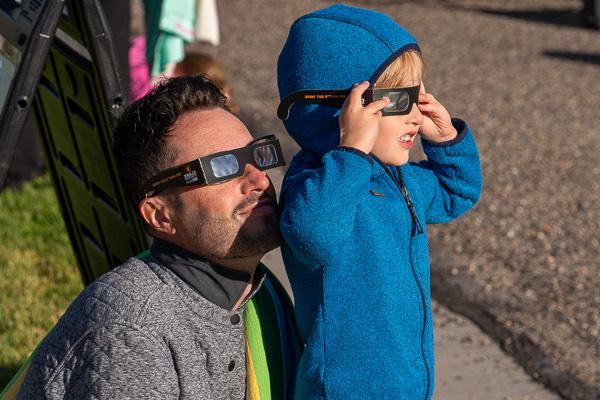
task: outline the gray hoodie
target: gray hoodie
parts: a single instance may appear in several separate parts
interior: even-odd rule
[[[246,391],[245,346],[242,312],[243,307],[233,312],[220,307],[207,300],[172,272],[151,261],[147,264],[132,257],[122,265],[100,277],[79,296],[36,351],[24,383],[18,395],[18,399],[83,399],[159,398],[222,399],[243,399]]]

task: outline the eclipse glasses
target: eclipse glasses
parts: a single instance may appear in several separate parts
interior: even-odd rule
[[[381,110],[383,116],[392,115],[405,115],[411,112],[413,104],[418,103],[420,85],[404,88],[376,88],[372,87],[366,90],[362,96],[362,104],[366,105],[386,97],[390,98],[390,103]],[[291,93],[283,99],[277,110],[277,116],[282,120],[286,120],[289,116],[289,110],[294,103],[318,104],[337,108],[341,108],[346,98],[349,94],[351,90],[299,90]]]
[[[145,198],[153,196],[162,190],[169,188],[217,184],[234,178],[243,175],[246,164],[251,164],[262,171],[285,165],[282,150],[279,142],[274,135],[269,135],[254,140],[244,147],[211,154],[163,171],[151,178],[143,187]]]

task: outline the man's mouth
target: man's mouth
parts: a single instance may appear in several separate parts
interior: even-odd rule
[[[275,209],[275,204],[273,200],[266,196],[262,198],[261,198],[254,208],[253,207],[253,211],[258,211],[265,210],[274,211]]]
[[[262,195],[257,202],[253,203],[246,207],[240,210],[239,215],[248,216],[261,215],[265,215],[273,213],[276,211],[276,204],[268,195]]]

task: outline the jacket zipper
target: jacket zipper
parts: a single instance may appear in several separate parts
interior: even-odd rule
[[[410,262],[412,274],[415,281],[418,287],[420,295],[422,307],[423,307],[423,323],[422,327],[420,348],[426,372],[427,380],[427,384],[424,399],[427,399],[429,393],[430,387],[430,373],[429,368],[425,354],[423,344],[425,333],[427,318],[424,293],[421,285],[418,279],[411,259]],[[409,246],[409,258],[411,258],[412,253]]]
[[[415,236],[415,229],[418,234],[424,233],[422,227],[418,219],[414,208],[414,204],[411,200],[403,180],[402,172],[398,167],[399,179],[398,179],[392,174],[388,167],[375,157],[374,157],[379,163],[394,182],[401,192],[411,215],[411,237]],[[418,278],[412,262],[412,252],[409,244],[409,261],[412,274],[419,291],[423,313],[423,320],[420,347],[422,357],[426,372],[427,380],[426,390],[424,399],[427,399],[430,388],[430,372],[423,346],[427,319],[425,297],[423,289]]]
[[[415,237],[415,229],[417,234],[423,234],[423,229],[417,217],[416,212],[414,208],[414,205],[411,200],[405,185],[403,181],[402,171],[398,169],[399,175],[399,181],[395,179],[396,177],[389,172],[388,172],[392,177],[398,187],[399,187],[408,207],[409,211],[411,215],[412,222],[411,231],[411,235]]]

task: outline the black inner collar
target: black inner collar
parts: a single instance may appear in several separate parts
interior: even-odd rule
[[[250,273],[234,270],[211,262],[167,241],[155,238],[151,250],[152,258],[160,264],[175,273],[178,277],[191,286],[201,295],[221,308],[232,310],[246,289],[251,277]],[[259,285],[264,274],[257,266],[253,284]]]

